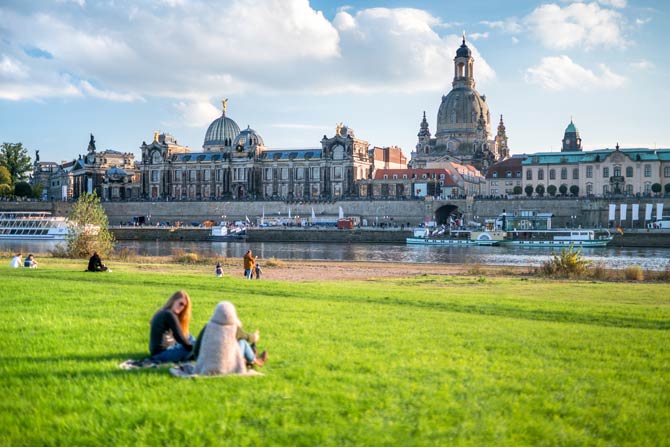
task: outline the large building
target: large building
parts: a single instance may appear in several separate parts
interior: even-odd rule
[[[369,178],[374,168],[374,154],[382,155],[396,152],[392,150],[370,151],[369,143],[356,137],[352,129],[340,124],[332,137],[323,136],[320,147],[304,149],[268,149],[260,135],[249,127],[241,131],[236,122],[227,116],[227,101],[223,101],[222,115],[211,123],[205,135],[202,152],[191,152],[187,147],[179,146],[172,136],[164,134],[156,135],[152,144],[142,143],[142,193],[144,197],[155,199],[188,200],[237,200],[250,199],[313,200],[355,197],[359,195],[357,181]]]
[[[475,88],[474,69],[475,65],[471,50],[467,45],[464,37],[454,59],[454,75],[451,91],[443,97],[437,116],[437,124],[435,136],[431,135],[425,111],[421,122],[416,150],[412,155],[409,165],[413,168],[439,168],[446,163],[454,161],[466,165],[471,165],[482,171],[498,161],[510,157],[505,127],[501,116],[496,137],[491,135],[491,121],[489,107],[485,96],[480,94]]]

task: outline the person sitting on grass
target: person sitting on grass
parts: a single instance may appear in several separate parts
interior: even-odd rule
[[[196,339],[189,333],[189,327],[191,315],[191,299],[186,291],[181,290],[174,293],[163,306],[159,308],[152,318],[151,323],[149,346],[151,356],[150,361],[155,363],[178,362],[186,360],[191,354]]]
[[[95,250],[89,261],[87,271],[92,272],[97,272],[106,271],[109,269],[102,262],[100,256]]]
[[[220,262],[217,262],[216,266],[215,267],[215,271],[216,277],[222,277],[223,275],[223,271],[222,266]]]
[[[16,253],[16,255],[11,259],[10,263],[10,267],[13,268],[18,268],[22,266],[23,264],[21,256],[22,256],[21,253]]]
[[[33,255],[34,254],[29,254],[25,260],[24,263],[24,267],[29,268],[37,268],[38,264]]]
[[[267,350],[257,357],[255,350],[255,344],[259,339],[259,330],[255,331],[253,334],[247,333],[243,330],[235,308],[232,303],[224,301],[217,304],[212,316],[200,333],[194,349],[194,355],[196,359],[196,364],[193,373],[201,375],[248,374],[248,367],[259,367],[264,365],[267,359]]]

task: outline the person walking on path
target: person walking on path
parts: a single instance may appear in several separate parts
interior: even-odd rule
[[[149,347],[152,362],[160,363],[171,362],[178,362],[186,360],[190,355],[196,339],[189,333],[189,327],[191,316],[191,299],[186,291],[181,290],[174,293],[168,300],[154,315],[151,320]]]
[[[249,249],[246,253],[244,257],[244,274],[247,279],[251,279],[253,273],[255,269],[255,264],[258,258],[257,256],[253,257],[251,249]]]

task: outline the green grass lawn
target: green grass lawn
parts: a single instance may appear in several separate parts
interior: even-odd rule
[[[119,264],[111,274],[83,273],[84,264],[50,259],[38,269],[10,269],[5,259],[0,267],[0,446],[148,445],[183,446],[305,445],[360,446],[653,446],[670,445],[670,288],[667,284],[558,281],[512,277],[425,276],[399,280],[308,282],[246,281],[237,277],[215,278],[208,267]],[[147,354],[149,321],[155,310],[177,289],[187,289],[194,302],[191,331],[198,333],[219,300],[233,301],[247,330],[261,329],[261,348],[270,350],[264,377],[172,378],[165,368],[124,371],[116,366],[126,358],[141,358]]]

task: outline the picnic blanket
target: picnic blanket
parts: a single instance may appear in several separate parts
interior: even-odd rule
[[[207,377],[220,377],[224,376],[220,374],[200,375],[195,372],[195,363],[191,362],[183,363],[175,367],[169,369],[170,374],[176,377],[184,378]],[[265,375],[253,369],[249,369],[246,373],[241,375],[248,376],[261,376]]]

